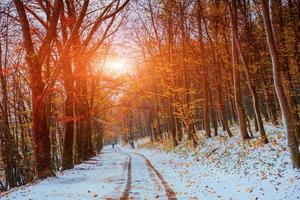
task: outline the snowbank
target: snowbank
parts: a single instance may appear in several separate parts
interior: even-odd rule
[[[282,199],[300,199],[300,171],[292,169],[291,165],[284,132],[282,129],[270,126],[265,126],[270,144],[264,145],[257,139],[253,139],[247,142],[242,142],[238,134],[236,134],[238,130],[233,129],[235,136],[231,138],[227,138],[225,132],[219,136],[208,139],[202,143],[198,150],[192,152],[186,146],[186,144],[182,144],[174,150],[168,152],[157,149],[139,149],[137,151],[147,156],[160,171],[176,192],[178,199]]]

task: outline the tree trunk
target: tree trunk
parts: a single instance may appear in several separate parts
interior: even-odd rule
[[[234,86],[234,90],[235,102],[237,113],[240,130],[240,133],[243,140],[249,139],[249,136],[247,132],[246,126],[246,122],[244,113],[244,109],[242,103],[241,93],[240,78],[240,72],[238,64],[238,55],[237,51],[236,46],[234,43],[234,34],[235,30],[233,29],[237,29],[237,16],[236,1],[234,0],[232,2],[232,15],[231,19],[232,37],[232,56],[233,70]]]
[[[211,121],[214,128],[214,136],[217,136],[218,134],[218,123],[216,113],[214,104],[213,99],[211,92],[211,90],[209,90],[210,107]]]
[[[261,8],[264,22],[268,45],[271,55],[273,70],[274,83],[276,92],[279,102],[282,114],[284,126],[287,133],[288,142],[288,146],[290,150],[290,152],[293,168],[300,168],[300,156],[297,142],[296,138],[295,127],[295,122],[293,121],[292,112],[288,105],[287,97],[285,95],[282,81],[280,71],[280,64],[278,55],[275,42],[274,36],[271,24],[269,10],[268,5],[266,0],[261,0]]]
[[[178,146],[179,145],[177,140],[176,127],[176,120],[174,114],[171,114],[171,120],[170,118],[171,122],[171,127],[172,139],[174,147]]]
[[[47,104],[41,101],[40,97],[42,96],[43,92],[44,85],[39,74],[40,73],[33,69],[32,78],[33,85],[32,90],[32,115],[33,127],[35,146],[34,144],[35,164],[35,173],[38,178],[45,178],[54,175],[51,166],[51,147],[50,134],[47,123]],[[36,69],[38,67],[34,66],[32,67]]]
[[[250,75],[249,68],[242,50],[241,43],[239,39],[238,32],[237,16],[237,12],[236,1],[234,0],[232,2],[232,9],[230,9],[231,19],[232,25],[233,41],[236,48],[241,61],[245,68],[246,79],[247,79],[249,89],[251,94],[253,106],[254,107],[255,115],[256,120],[260,134],[260,136],[261,140],[265,143],[269,143],[268,142],[263,125],[263,123],[259,106],[257,93]]]
[[[278,46],[277,48],[278,52],[279,62],[281,62],[281,70],[282,74],[284,91],[287,98],[288,104],[290,108],[293,113],[292,118],[293,116],[293,121],[299,121],[299,118],[297,105],[297,101],[296,99],[299,93],[297,90],[297,83],[299,83],[300,78],[296,75],[296,79],[291,74],[297,74],[297,70],[292,67],[294,65],[290,65],[289,54],[287,50],[287,44],[288,42],[282,33],[285,33],[284,27],[284,23],[282,9],[282,4],[281,0],[272,0],[272,5],[271,14],[272,12],[271,21],[271,25],[272,25],[275,42],[278,41]],[[295,124],[296,132],[296,136],[299,144],[300,140],[300,124]],[[294,42],[297,44],[297,41]]]
[[[15,146],[11,132],[10,132],[8,103],[7,82],[7,81],[3,73],[5,71],[2,67],[2,45],[0,42],[0,72],[1,90],[2,100],[0,108],[1,108],[0,132],[1,156],[3,159],[5,178],[6,178],[9,188],[11,188],[17,186],[16,176],[15,161],[13,151]]]
[[[204,124],[206,137],[211,137],[210,123],[209,116],[209,102],[208,79],[207,81],[208,76],[208,72],[207,65],[205,65],[205,61],[204,48],[203,40],[202,21],[202,4],[201,6],[202,2],[199,0],[198,0],[197,15],[197,22],[199,38],[198,39],[200,46],[200,54],[202,63],[201,64],[203,80],[204,100]]]
[[[220,84],[218,84],[217,93],[217,97],[219,109],[222,125],[226,131],[229,137],[232,137],[233,136],[229,128],[226,116],[224,111],[224,107],[222,99],[222,93]]]
[[[26,52],[26,60],[29,66],[29,72],[31,80],[32,102],[32,118],[34,138],[34,146],[35,168],[36,176],[39,178],[44,178],[50,176],[54,174],[51,168],[51,146],[49,134],[49,130],[47,124],[47,104],[45,100],[48,94],[44,94],[45,85],[42,79],[42,67],[46,57],[50,50],[50,46],[52,42],[55,35],[61,6],[62,6],[62,1],[56,0],[54,4],[53,12],[51,18],[49,26],[43,39],[42,44],[37,53],[35,52],[35,48],[32,39],[31,32],[28,19],[26,14],[24,5],[22,1],[18,0],[14,0],[14,2],[20,21],[22,29],[23,41]]]
[[[62,170],[74,168],[73,167],[73,151],[74,131],[74,120],[75,118],[73,109],[74,105],[73,93],[74,93],[73,79],[71,76],[71,67],[70,64],[67,68],[69,70],[65,70],[64,77],[65,78],[64,83],[67,95],[65,103],[65,131],[63,149],[63,155]]]

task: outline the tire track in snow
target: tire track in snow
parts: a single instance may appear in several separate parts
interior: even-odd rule
[[[168,200],[177,200],[176,194],[175,193],[164,178],[160,173],[152,164],[143,154],[137,153],[133,153],[135,154],[142,157],[145,161],[145,162],[148,167],[149,173],[154,172],[154,173],[162,184],[166,193]],[[132,169],[131,171],[132,165],[132,159],[131,155],[127,154],[128,153],[120,152],[128,156],[129,159],[128,163],[127,182],[126,187],[121,197],[120,196],[120,200],[126,200],[130,199],[129,197],[131,188],[132,176]],[[153,171],[150,171],[151,170]]]
[[[137,153],[133,153],[140,156],[146,161],[146,163],[150,169],[152,169],[156,175],[157,176],[164,187],[164,189],[165,189],[168,200],[177,200],[176,195],[172,188],[169,185],[162,175],[160,173],[152,164],[143,154]]]
[[[123,154],[127,155],[129,159],[128,161],[128,165],[127,180],[126,187],[121,197],[120,196],[120,200],[125,200],[129,199],[129,194],[131,186],[131,161],[132,159],[130,155],[122,152]]]

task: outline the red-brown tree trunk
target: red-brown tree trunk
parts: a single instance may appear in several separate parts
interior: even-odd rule
[[[35,48],[33,43],[28,19],[26,14],[24,5],[22,1],[18,0],[13,0],[20,20],[21,28],[22,26],[23,41],[26,52],[26,59],[29,66],[29,72],[31,81],[32,101],[32,118],[34,141],[35,172],[35,175],[39,178],[44,178],[50,176],[54,174],[51,168],[51,144],[49,134],[49,129],[47,123],[47,101],[45,100],[48,94],[44,94],[45,85],[42,79],[42,67],[45,60],[47,54],[49,54],[50,48],[51,43],[55,34],[57,24],[59,16],[61,5],[62,7],[62,1],[56,0],[54,4],[53,12],[50,21],[50,25],[46,31],[46,35],[43,39],[42,44],[37,54],[35,51]]]
[[[32,89],[32,119],[33,123],[34,141],[34,146],[35,168],[36,177],[43,178],[54,175],[51,168],[51,143],[49,134],[50,134],[47,123],[47,104],[40,99],[43,93],[44,88],[44,84],[41,78],[40,73],[37,66],[32,66],[33,70],[31,71]]]
[[[73,167],[73,151],[74,131],[74,122],[75,118],[74,113],[74,89],[72,73],[71,69],[71,65],[66,65],[66,69],[64,71],[64,78],[65,78],[64,82],[67,98],[66,96],[65,105],[65,131],[63,149],[63,153],[62,170],[74,168]]]

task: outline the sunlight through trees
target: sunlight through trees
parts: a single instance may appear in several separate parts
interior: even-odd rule
[[[185,142],[189,143],[190,148],[200,148],[206,139],[220,135],[230,138],[237,134],[244,143],[258,136],[262,145],[272,142],[266,132],[266,124],[285,127],[287,145],[291,159],[291,167],[300,168],[300,73],[300,1],[263,0],[259,1],[215,0],[111,0],[107,1],[87,0],[78,1],[68,0],[6,0],[0,2],[0,138],[1,145],[0,168],[0,192],[31,182],[36,179],[54,176],[55,172],[73,168],[75,164],[81,163],[100,153],[104,145],[119,141],[135,146],[135,141],[139,138],[150,137],[152,142],[169,142],[173,148]],[[232,131],[233,127],[238,127],[238,132]]]

